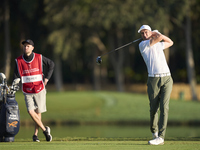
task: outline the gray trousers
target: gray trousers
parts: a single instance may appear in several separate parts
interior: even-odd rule
[[[150,128],[152,133],[158,132],[158,136],[164,139],[167,126],[168,116],[169,106],[169,102],[173,84],[173,78],[172,80],[171,76],[166,76],[164,77],[148,77],[147,88],[148,95],[149,99],[150,109]],[[158,113],[160,107],[160,118],[158,118]]]

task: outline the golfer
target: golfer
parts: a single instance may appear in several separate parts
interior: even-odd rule
[[[39,54],[33,52],[34,48],[34,44],[32,40],[29,39],[22,42],[23,48],[23,52],[24,54],[15,59],[16,63],[14,73],[14,78],[21,78],[22,85],[22,89],[25,99],[27,110],[29,114],[35,123],[35,129],[33,137],[33,141],[36,142],[40,142],[38,138],[38,133],[39,127],[42,129],[47,141],[52,141],[52,137],[50,133],[50,128],[47,126],[45,127],[42,121],[42,117],[41,113],[46,112],[46,91],[45,87],[51,76],[53,72],[54,66],[54,62],[47,58]]]
[[[142,56],[146,64],[148,72],[147,90],[150,104],[150,128],[154,139],[147,142],[151,145],[160,145],[164,144],[164,139],[167,125],[168,117],[169,105],[170,95],[172,90],[173,82],[168,65],[167,64],[165,56],[163,50],[173,45],[173,41],[169,38],[156,30],[152,31],[151,30],[150,26],[146,25],[142,25],[140,29],[139,28],[138,33],[140,33],[143,40],[139,44],[139,48]],[[158,119],[158,113],[160,107],[160,116]]]

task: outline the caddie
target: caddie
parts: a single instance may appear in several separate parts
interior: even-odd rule
[[[38,138],[38,132],[39,128],[41,128],[46,138],[46,141],[52,141],[52,136],[50,133],[50,127],[44,125],[42,121],[42,116],[41,114],[47,111],[46,106],[46,91],[45,87],[47,84],[53,72],[54,68],[54,62],[51,60],[45,57],[40,54],[36,53],[33,52],[34,48],[34,42],[29,39],[22,42],[23,48],[23,54],[17,58],[16,59],[15,58],[16,62],[14,73],[14,79],[17,78],[21,78],[22,85],[22,89],[25,99],[27,110],[29,114],[35,123],[35,128],[33,136],[33,141],[36,142],[41,142]]]

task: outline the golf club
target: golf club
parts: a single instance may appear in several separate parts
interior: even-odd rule
[[[0,142],[14,142],[15,136],[19,131],[20,127],[20,118],[19,107],[17,102],[15,98],[15,92],[19,90],[19,86],[20,78],[15,79],[12,84],[12,86],[8,86],[7,84],[6,77],[4,73],[0,73],[0,78],[2,82],[0,85]]]
[[[134,43],[142,39],[143,38],[138,38],[140,39],[137,39],[120,47],[113,50],[102,55],[97,57],[96,59],[96,63],[99,65],[100,65],[102,61],[101,57],[105,55],[109,54],[116,51],[125,47],[132,44],[133,43]]]

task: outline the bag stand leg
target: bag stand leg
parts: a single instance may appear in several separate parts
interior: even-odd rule
[[[4,142],[14,142],[14,137],[5,137]]]

